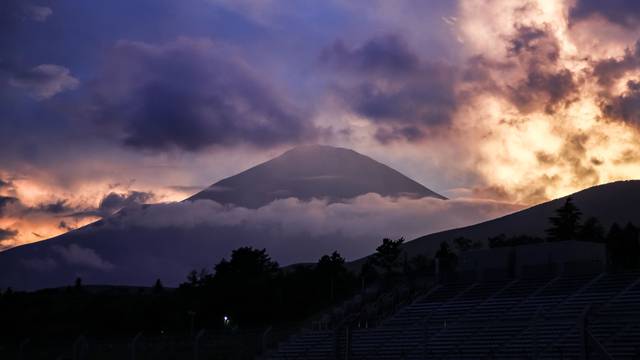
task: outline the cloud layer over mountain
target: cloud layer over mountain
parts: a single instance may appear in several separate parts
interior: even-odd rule
[[[224,206],[210,200],[135,206],[127,208],[115,216],[43,243],[12,249],[2,254],[0,284],[31,288],[47,286],[61,286],[80,275],[86,283],[150,284],[159,277],[165,284],[178,285],[191,269],[210,268],[237,247],[248,246],[267,249],[274,259],[284,265],[300,262],[314,262],[322,255],[336,250],[351,260],[367,255],[386,237],[397,238],[404,236],[410,239],[423,234],[477,222],[520,209],[512,205],[495,201],[388,198],[373,194],[367,194],[345,203],[330,203],[320,199],[304,202],[293,198],[278,200],[258,209]]]

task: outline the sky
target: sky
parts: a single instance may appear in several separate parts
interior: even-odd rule
[[[216,182],[301,144],[320,143],[350,148],[379,160],[445,196],[467,203],[500,203],[510,210],[556,198],[597,184],[640,177],[640,3],[632,1],[562,0],[397,0],[330,0],[319,2],[260,0],[154,0],[89,2],[80,0],[4,0],[0,5],[0,249],[49,238],[112,214],[126,205],[179,201]]]

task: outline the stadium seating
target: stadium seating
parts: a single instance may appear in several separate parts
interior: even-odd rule
[[[640,354],[640,272],[564,275],[555,277],[500,280],[477,282],[457,282],[438,285],[373,328],[360,328],[354,326],[319,332],[307,332],[288,340],[272,355],[272,359],[427,359],[581,359],[586,337],[589,359],[612,359],[638,359]]]

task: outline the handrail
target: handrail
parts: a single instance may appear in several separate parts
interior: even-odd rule
[[[574,292],[553,306],[546,312],[550,313],[557,310],[561,306],[578,297],[584,293],[596,283],[602,279],[606,274],[602,273],[597,276],[593,278]]]
[[[608,309],[611,305],[614,302],[618,299],[623,295],[627,293],[633,288],[639,284],[640,284],[640,277],[637,278],[637,279],[630,284],[608,300],[608,301],[603,304],[600,309]]]
[[[585,333],[590,340],[596,345],[596,349],[600,352],[600,355],[604,356],[606,360],[614,360],[613,356],[612,356],[600,342],[593,334],[590,329],[586,328]]]

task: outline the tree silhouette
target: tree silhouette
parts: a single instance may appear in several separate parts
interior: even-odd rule
[[[495,248],[500,247],[507,246],[506,234],[501,234],[488,238],[488,243],[490,248]]]
[[[476,250],[484,248],[484,245],[482,241],[477,240],[472,243],[471,247]]]
[[[624,248],[623,243],[623,237],[622,230],[618,223],[613,223],[608,232],[606,239],[606,246],[607,254],[609,265],[611,269],[616,270],[621,266],[623,255]]]
[[[558,241],[571,240],[576,238],[579,230],[580,230],[580,220],[582,213],[575,205],[571,197],[567,197],[563,206],[555,210],[555,216],[550,217],[549,220],[551,227],[546,230],[549,241]]]
[[[610,268],[615,271],[636,269],[639,267],[640,255],[640,243],[638,242],[639,232],[638,228],[630,223],[625,226],[625,228],[621,228],[616,222],[611,227],[606,239],[606,245],[609,263]]]
[[[249,247],[242,247],[232,251],[230,260],[222,259],[215,267],[215,273],[211,280],[212,286],[212,293],[219,298],[221,309],[233,319],[249,321],[257,321],[269,315],[268,308],[273,308],[278,301],[279,293],[275,290],[277,286],[275,281],[280,270],[277,262],[271,260],[265,249],[260,250]]]
[[[367,285],[372,282],[376,280],[379,276],[373,257],[367,259],[361,268],[359,276],[361,283],[361,289],[364,290]]]
[[[210,283],[211,282],[213,277],[211,273],[206,268],[202,268],[198,274],[198,279],[200,286],[206,285]]]
[[[347,270],[344,265],[345,260],[336,250],[330,255],[325,255],[320,258],[316,266],[316,271],[319,277],[321,283],[327,283],[329,286],[329,298],[332,302],[335,298],[336,292],[341,292],[345,282],[347,273]]]
[[[523,235],[515,235],[508,238],[505,234],[501,234],[496,236],[488,238],[489,248],[509,247],[540,243],[544,242],[544,239],[535,236]]]
[[[580,228],[577,234],[577,239],[581,241],[596,242],[603,243],[605,238],[604,233],[604,229],[597,218],[593,217],[589,217]]]
[[[435,255],[439,262],[439,270],[444,273],[451,272],[455,271],[457,264],[457,255],[453,252],[452,252],[448,243],[443,241],[440,245],[439,249]]]
[[[266,249],[258,250],[251,247],[241,247],[232,251],[230,262],[223,258],[215,267],[215,278],[231,277],[241,279],[246,279],[258,277],[272,276],[278,271],[279,267],[278,263],[271,260],[270,256],[266,253]]]
[[[422,273],[433,272],[432,262],[426,255],[422,254],[418,254],[410,259],[411,268],[415,272]]]
[[[75,290],[78,291],[82,290],[83,287],[82,280],[80,277],[77,277],[75,281],[74,286]]]
[[[458,237],[453,240],[454,245],[458,251],[463,252],[472,249],[473,244],[472,240],[464,237]]]
[[[320,258],[316,266],[316,268],[319,272],[328,274],[332,276],[337,276],[347,270],[344,266],[345,260],[336,250],[330,255],[325,255]]]
[[[384,270],[386,275],[393,275],[401,265],[401,260],[400,256],[402,252],[402,248],[401,247],[404,242],[404,237],[397,240],[392,240],[385,237],[382,244],[376,248],[376,252],[373,256],[373,263]]]
[[[627,223],[624,230],[625,248],[625,263],[628,269],[638,269],[640,264],[640,245],[639,241],[640,229],[631,223]]]
[[[191,270],[187,276],[187,282],[188,286],[195,287],[199,285],[199,283],[198,272],[195,270]]]
[[[153,292],[156,293],[161,293],[165,290],[164,289],[163,285],[160,279],[157,279],[153,287]]]

